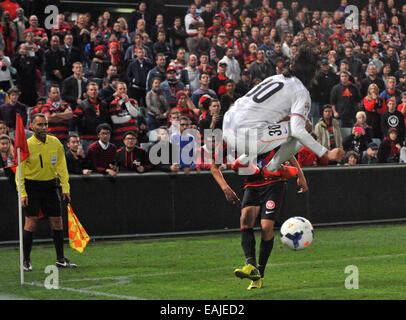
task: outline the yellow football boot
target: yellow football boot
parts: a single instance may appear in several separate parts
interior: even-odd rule
[[[261,278],[259,270],[254,266],[249,264],[240,269],[236,269],[235,268],[234,273],[237,277],[242,279],[247,278],[253,281],[256,281],[260,279]]]

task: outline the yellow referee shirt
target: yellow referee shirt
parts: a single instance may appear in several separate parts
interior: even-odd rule
[[[64,150],[60,141],[54,136],[47,135],[45,143],[42,142],[33,135],[27,141],[29,152],[29,157],[21,163],[21,173],[22,197],[28,197],[25,188],[25,179],[40,181],[49,181],[55,179],[58,175],[62,188],[62,193],[70,193],[69,178]],[[16,173],[16,179],[17,191],[18,189],[18,176]]]

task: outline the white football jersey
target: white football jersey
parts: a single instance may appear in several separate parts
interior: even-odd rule
[[[262,128],[270,124],[276,124],[284,118],[294,113],[300,114],[303,118],[307,119],[310,108],[311,101],[309,93],[300,80],[295,77],[287,78],[282,75],[276,75],[267,78],[251,90],[244,96],[238,99],[234,105],[234,112],[233,121],[236,129],[245,128]]]
[[[228,122],[225,129],[230,129],[234,132],[255,129],[262,130],[272,124],[276,124],[286,117],[290,115],[291,136],[298,139],[301,143],[317,154],[320,157],[328,150],[315,141],[305,129],[305,123],[310,112],[311,100],[309,92],[299,79],[295,77],[288,78],[282,75],[276,75],[267,78],[251,90],[244,96],[238,99],[232,107],[228,110],[227,115]]]

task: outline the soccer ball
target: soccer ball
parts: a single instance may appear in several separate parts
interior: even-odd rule
[[[294,250],[301,250],[307,247],[312,243],[314,236],[314,231],[311,223],[306,219],[302,217],[291,217],[282,224],[280,231],[280,235],[282,243],[290,248]]]

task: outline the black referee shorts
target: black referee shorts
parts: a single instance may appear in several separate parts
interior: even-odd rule
[[[263,186],[250,186],[246,187],[243,196],[242,205],[242,209],[246,207],[253,206],[260,206],[260,219],[266,219],[276,221],[279,219],[280,213],[283,208],[286,197],[287,191],[287,181],[277,182],[268,184]]]
[[[29,180],[25,179],[25,186],[28,197],[28,206],[24,208],[24,214],[29,217],[34,216],[38,216],[40,208],[45,217],[57,217],[61,216],[62,212],[61,207],[61,196],[56,179],[48,181],[39,181]]]

